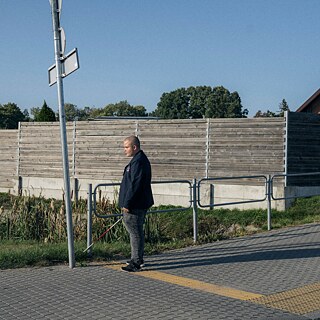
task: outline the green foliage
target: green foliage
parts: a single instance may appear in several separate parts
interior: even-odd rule
[[[32,196],[15,196],[8,194],[0,193],[0,240],[8,239],[33,240],[44,242],[61,242],[66,241],[66,225],[64,203],[63,201]],[[215,240],[266,229],[267,225],[267,215],[266,210],[259,209],[245,210],[213,209],[215,210],[199,210],[198,217],[199,234],[202,241]],[[192,210],[182,211],[178,208],[170,207],[176,209],[172,212],[147,214],[145,229],[146,241],[150,243],[155,243],[191,239],[193,235]],[[272,223],[274,227],[278,227],[300,223],[320,221],[320,196],[304,199],[297,199],[292,207],[283,212],[272,210]],[[77,203],[73,203],[73,216],[75,241],[82,241],[86,240],[87,205],[86,200],[80,199]],[[118,242],[129,242],[129,237],[122,223],[116,226],[101,240],[109,243]],[[97,201],[97,214],[106,215],[113,213],[120,213],[115,201],[111,201],[99,194]],[[119,218],[111,217],[107,219],[103,219],[93,216],[93,240],[97,239],[106,229]],[[167,209],[167,207],[154,208],[160,210]]]
[[[46,199],[42,196],[15,196],[8,194],[0,194],[0,240],[8,239],[31,240],[36,240],[42,242],[65,242],[67,237],[66,230],[65,206],[63,201],[54,199]],[[73,204],[72,210],[74,225],[74,237],[76,241],[83,241],[86,237],[87,211],[87,204],[86,200],[81,199]],[[93,216],[93,239],[97,239],[113,222],[114,224],[116,218],[103,219]],[[105,236],[103,240],[112,242],[120,240],[124,241],[128,241],[128,235],[123,225],[119,224],[118,228],[115,228]],[[104,198],[99,198],[97,205],[98,213],[103,214],[113,213],[120,210],[115,208],[116,204]]]
[[[40,110],[33,108],[32,110],[34,117],[34,121],[37,122],[51,122],[56,121],[56,117],[54,112],[47,104],[45,100],[42,107]]]
[[[314,196],[316,197],[305,198],[301,198],[295,199],[294,204],[287,211],[281,212],[275,211],[273,214],[274,227],[281,227],[290,225],[294,225],[298,223],[311,223],[320,221],[320,196]]]
[[[41,109],[40,107],[32,107],[30,110],[32,120],[33,120],[38,117],[39,113]]]
[[[2,210],[6,209],[10,209],[12,207],[11,202],[11,201],[13,197],[10,193],[0,193],[0,208],[2,208]]]
[[[225,88],[221,86],[212,88],[208,86],[199,86],[197,87],[181,88],[168,93],[163,93],[158,104],[156,110],[151,114],[166,119],[204,118],[202,117],[211,118],[239,118],[246,117],[249,112],[245,109],[244,111],[239,94],[236,92],[231,93]]]
[[[21,267],[37,265],[49,265],[54,263],[67,261],[68,257],[67,246],[60,244],[51,245],[32,241],[25,242],[9,241],[2,241],[2,247],[0,255],[0,269],[12,268],[13,267],[17,268]]]
[[[141,105],[130,105],[127,100],[109,104],[102,108],[98,108],[86,106],[82,109],[71,103],[65,103],[64,108],[67,121],[78,121],[92,119],[105,116],[114,117],[139,117],[156,116],[165,119],[212,118],[242,118],[248,116],[248,110],[243,108],[239,94],[236,92],[231,92],[222,86],[215,87],[205,86],[192,86],[188,88],[180,88],[168,93],[163,93],[155,110],[148,114],[145,107]],[[17,108],[17,115],[10,111],[11,116],[10,120],[1,110],[2,106],[0,104],[0,128],[18,128],[18,121],[29,121],[30,117],[26,109],[22,114],[19,108]],[[34,122],[47,122],[56,121],[57,117],[52,109],[47,104],[44,100],[43,107],[31,107],[31,115]]]
[[[76,105],[69,103],[65,103],[64,106],[65,111],[66,121],[75,121],[88,120],[90,117],[91,110],[90,107],[86,107],[83,109],[79,109]],[[57,116],[58,118],[59,116],[59,112]]]
[[[72,121],[79,120],[81,117],[82,119],[82,112],[78,109],[76,105],[69,103],[65,103],[64,107],[65,111],[66,121]]]
[[[58,264],[67,264],[68,260],[68,246],[67,242],[51,243],[44,243],[33,241],[1,241],[0,260],[0,269],[17,268],[28,266],[48,266]],[[94,249],[95,257],[95,261],[110,260],[116,258],[114,257],[121,258],[128,257],[130,254],[130,243],[118,242],[111,243],[101,242],[95,245]],[[84,242],[75,242],[74,248],[75,250],[75,257],[80,266],[86,265],[88,260],[87,253],[83,252],[86,247],[86,243]],[[163,251],[163,246],[153,247],[146,245],[146,252],[151,253],[155,253]]]
[[[64,227],[65,224],[62,204],[52,199],[45,199],[42,197],[29,196],[25,197],[20,197],[10,196],[9,199],[10,209],[7,202],[6,207],[0,207],[0,239],[38,240],[39,241],[64,240],[66,235]]]
[[[177,211],[165,213],[159,213],[151,214],[147,215],[146,223],[145,228],[145,232],[146,242],[154,243],[180,240],[185,240],[192,237],[193,232],[192,219],[192,214],[191,210],[185,211],[179,211],[179,208],[176,207]],[[159,207],[158,210],[164,210],[166,207]]]
[[[273,112],[269,110],[266,111],[268,112],[262,112],[261,110],[257,110],[259,111],[255,114],[254,118],[269,117],[275,117],[277,116],[276,113]]]
[[[262,112],[260,109],[255,115],[254,118],[263,117],[283,117],[285,111],[290,111],[289,107],[285,99],[283,99],[279,105],[279,109],[278,113],[273,112],[269,110],[267,110],[266,112]]]
[[[15,196],[8,194],[0,193],[0,239],[1,243],[0,258],[0,268],[19,267],[30,265],[49,265],[53,263],[60,263],[68,261],[66,225],[64,203],[58,200],[32,196]],[[211,210],[198,210],[198,243],[205,243],[260,232],[267,229],[267,211],[260,209],[245,210],[233,209],[215,209]],[[168,249],[184,247],[193,244],[193,214],[191,209],[182,212],[178,207],[166,207],[162,206],[153,210],[176,209],[172,212],[148,214],[145,226],[146,254],[158,253]],[[100,235],[119,218],[115,217],[104,219],[93,216],[93,240],[95,244],[93,248],[94,259],[99,260],[128,257],[130,253],[129,236],[122,223],[118,224],[106,234],[104,238],[97,242]],[[292,207],[285,211],[272,210],[272,227],[277,228],[314,222],[320,222],[320,196],[316,197],[297,199]],[[87,204],[86,200],[81,199],[72,207],[74,226],[75,250],[77,261],[86,261],[87,255],[83,252],[86,247]],[[97,201],[97,213],[102,214],[119,213],[116,203],[105,198],[99,194]]]
[[[17,129],[18,127],[19,122],[28,120],[28,118],[26,118],[26,114],[22,113],[19,107],[14,103],[8,103],[4,105],[0,105],[0,129]]]
[[[85,107],[84,109],[80,109],[76,106],[70,103],[65,103],[65,112],[67,121],[81,120],[85,120],[97,118],[103,116],[120,116],[144,117],[148,115],[147,114],[145,107],[141,105],[136,106],[130,105],[126,100],[113,104],[109,104],[102,108],[97,108]]]
[[[131,116],[135,117],[142,116],[142,117],[147,116],[146,110],[145,107],[141,106],[134,106],[130,105],[125,99],[125,101],[121,101],[117,103],[113,104],[109,104],[103,108],[100,112],[100,116]]]
[[[279,105],[279,117],[283,117],[285,112],[286,111],[290,111],[289,107],[285,99],[283,99]]]

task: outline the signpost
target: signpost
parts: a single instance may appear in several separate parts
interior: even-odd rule
[[[63,78],[67,76],[78,69],[79,67],[79,63],[77,49],[76,47],[61,60],[62,73],[61,74],[62,78]],[[51,86],[57,82],[57,75],[56,64],[55,64],[48,68],[49,85]]]
[[[65,44],[65,37],[63,29],[60,26],[60,17],[62,4],[62,0],[49,0],[51,7],[53,25],[55,57],[55,65],[49,68],[49,85],[57,84],[59,111],[60,130],[62,151],[64,179],[65,205],[66,209],[67,232],[68,240],[69,265],[70,269],[75,267],[74,241],[72,217],[71,195],[70,188],[69,166],[68,153],[66,127],[66,119],[64,105],[63,80],[62,78],[79,68],[79,65],[77,53],[77,49],[75,49],[66,56],[64,56]]]

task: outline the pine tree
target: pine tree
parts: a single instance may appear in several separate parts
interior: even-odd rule
[[[39,112],[40,113],[35,114],[34,121],[37,122],[51,122],[56,121],[56,117],[54,112],[47,104],[45,100],[44,103],[42,107]]]

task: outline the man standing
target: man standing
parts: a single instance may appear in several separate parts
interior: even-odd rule
[[[144,263],[143,259],[144,251],[144,232],[143,227],[147,210],[154,204],[151,186],[151,166],[147,157],[140,148],[140,140],[135,136],[129,136],[123,141],[124,152],[127,157],[132,157],[132,158],[128,165],[125,167],[119,193],[119,205],[122,211],[124,224],[130,236],[131,254],[131,259],[128,265],[122,268],[122,270],[129,272],[139,271]]]

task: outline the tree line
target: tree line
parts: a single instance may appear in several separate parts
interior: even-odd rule
[[[180,88],[170,92],[162,94],[155,110],[149,113],[144,106],[140,105],[135,106],[130,104],[125,100],[113,104],[109,104],[101,108],[89,107],[79,108],[75,105],[71,103],[65,103],[65,112],[67,121],[79,121],[93,119],[104,116],[115,117],[129,116],[130,117],[145,117],[149,116],[158,117],[162,119],[185,119],[208,118],[246,118],[248,114],[248,110],[243,107],[238,92],[231,92],[222,86],[215,87],[205,86],[200,86],[194,87],[193,86],[186,88]],[[22,111],[15,103],[0,104],[0,129],[14,129],[18,128],[18,123],[26,121],[43,122],[59,121],[59,114],[54,112],[44,100],[42,107],[35,107],[30,109],[30,115],[27,109]],[[285,99],[283,99],[279,105],[279,112],[273,112],[269,110],[263,113],[260,109],[253,117],[272,117],[283,116],[284,112],[290,109]]]

